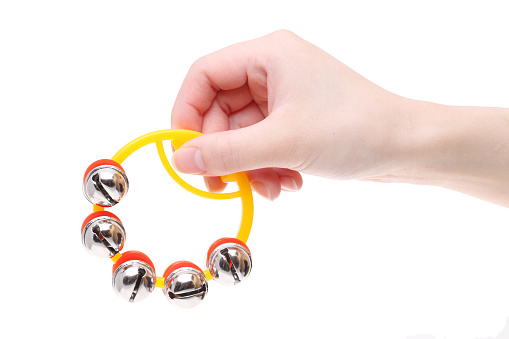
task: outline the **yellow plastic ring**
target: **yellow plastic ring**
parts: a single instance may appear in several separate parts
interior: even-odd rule
[[[137,150],[151,143],[155,143],[161,161],[170,176],[182,187],[188,191],[199,196],[211,199],[230,199],[240,197],[242,200],[242,213],[240,226],[236,238],[245,243],[247,242],[251,230],[254,211],[253,197],[249,181],[245,173],[241,172],[221,177],[223,182],[236,182],[240,191],[228,193],[214,193],[208,192],[198,189],[184,181],[175,171],[170,164],[165,153],[163,145],[163,140],[171,140],[175,149],[179,148],[186,142],[201,135],[199,132],[181,129],[167,129],[146,134],[132,141],[126,145],[114,155],[111,159],[120,165],[126,158]],[[163,287],[164,279],[160,277],[157,277],[156,287]],[[104,210],[104,206],[94,205],[92,210],[95,212]],[[212,277],[208,270],[204,270],[206,279],[211,281]],[[111,258],[115,262],[122,256],[119,252],[118,254]]]

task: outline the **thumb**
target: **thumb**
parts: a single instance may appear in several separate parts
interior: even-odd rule
[[[288,161],[290,157],[289,147],[284,147],[290,145],[281,132],[265,120],[245,128],[202,135],[187,142],[180,148],[174,152],[172,159],[174,165],[177,170],[184,173],[214,176],[220,176],[243,171],[269,167],[288,167]]]

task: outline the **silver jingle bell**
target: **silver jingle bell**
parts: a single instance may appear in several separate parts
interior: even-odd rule
[[[106,207],[110,207],[116,205],[128,191],[129,185],[127,177],[123,170],[115,166],[108,164],[104,164],[94,168],[86,175],[83,186],[83,191],[85,196],[91,203]]]
[[[144,299],[151,294],[151,292],[155,289],[156,277],[155,273],[150,265],[142,261],[132,260],[121,264],[114,272],[112,282],[113,288],[118,295],[129,302],[138,302]]]
[[[204,275],[201,271],[191,267],[181,267],[171,272],[165,280],[163,292],[171,303],[182,308],[191,308],[200,304],[205,297],[208,291],[208,284]]]
[[[91,254],[99,257],[110,258],[116,255],[123,248],[126,235],[125,230],[121,222],[112,214],[103,212],[100,212],[91,214],[92,219],[84,226],[81,234],[83,246]],[[98,216],[94,217],[96,213]]]
[[[213,249],[208,259],[207,266],[214,280],[226,285],[235,285],[239,283],[249,276],[252,268],[252,259],[249,250],[245,247],[235,242],[226,242],[219,245]]]

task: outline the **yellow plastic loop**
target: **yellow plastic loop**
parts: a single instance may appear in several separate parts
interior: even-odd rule
[[[205,278],[209,281],[213,279],[212,275],[208,269],[204,271]]]
[[[203,134],[194,131],[179,129],[171,129],[158,131],[146,134],[132,141],[126,145],[112,157],[112,160],[120,164],[130,155],[137,150],[151,143],[155,143],[161,161],[168,173],[178,184],[191,193],[210,199],[230,199],[240,197],[242,201],[242,214],[240,226],[238,231],[237,238],[245,243],[248,239],[251,229],[254,211],[252,192],[249,181],[245,173],[241,172],[221,177],[223,182],[236,182],[240,191],[228,193],[214,193],[208,192],[198,189],[184,181],[175,171],[170,164],[164,151],[163,140],[172,140],[173,145],[177,150],[186,142]],[[156,284],[157,287],[164,287],[164,282],[163,278],[157,277]],[[94,205],[93,212],[104,211],[103,206]],[[213,275],[207,270],[204,271],[207,280],[211,280]],[[111,258],[115,263],[120,257],[120,253]]]
[[[164,277],[156,277],[156,282],[155,286],[159,288],[164,288],[164,285],[165,281]]]
[[[166,156],[162,142],[163,141],[157,141],[156,144],[159,156],[165,168],[170,176],[181,186],[188,191],[195,194],[206,198],[213,199],[228,199],[240,197],[241,195],[240,191],[229,193],[213,193],[201,190],[196,188],[185,181],[178,175],[170,164]]]
[[[122,256],[120,252],[118,253],[114,256],[110,258],[115,264],[121,257]]]

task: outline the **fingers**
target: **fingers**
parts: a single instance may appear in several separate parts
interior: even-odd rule
[[[247,84],[237,89],[226,91],[219,91],[210,108],[204,113],[202,123],[202,133],[210,133],[217,132],[244,127],[259,122],[265,118],[257,104],[253,100]]]
[[[219,192],[226,188],[218,176],[243,171],[247,171],[252,188],[263,196],[271,200],[277,198],[282,190],[297,191],[302,185],[302,178],[298,172],[278,168],[291,168],[297,164],[299,160],[292,157],[293,143],[278,124],[270,123],[267,88],[267,71],[273,48],[269,44],[272,40],[259,39],[231,46],[201,58],[192,65],[183,83],[174,105],[172,113],[172,128],[181,128],[199,131],[205,134],[188,142],[174,153],[172,160],[178,170],[185,173],[206,175],[205,182],[210,191]]]
[[[248,83],[248,74],[253,75],[253,79],[259,79],[256,74],[260,74],[266,78],[265,67],[259,53],[255,54],[253,50],[257,44],[256,42],[248,42],[234,45],[218,51],[201,58],[192,65],[185,79],[177,96],[172,112],[172,128],[181,128],[202,131],[203,117],[212,105],[218,92],[238,89]]]
[[[279,197],[281,191],[295,192],[301,189],[303,184],[302,178],[299,172],[287,169],[279,168],[265,168],[246,172],[252,188],[258,194],[269,200],[274,200]],[[210,192],[218,193],[223,191],[227,185],[218,177],[204,177],[207,188]]]
[[[295,168],[300,160],[295,154],[296,150],[286,129],[280,127],[276,124],[271,123],[271,116],[260,122],[244,128],[202,135],[187,142],[173,154],[173,162],[179,171],[192,174],[201,174],[207,176],[219,176],[238,172],[270,167]]]
[[[204,181],[207,189],[210,192],[217,193],[219,193],[223,192],[227,185],[227,184],[222,181],[220,177],[204,177]]]
[[[297,171],[281,168],[274,168],[274,169],[278,175],[281,187],[282,190],[290,192],[295,192],[301,189],[303,185],[303,179],[300,173]]]
[[[227,91],[219,91],[213,104],[204,117],[203,124],[203,133],[210,133],[232,129],[237,129],[257,123],[264,119],[264,117],[257,104],[253,102],[247,84],[238,89]],[[222,192],[226,186],[219,177],[205,177],[204,180],[208,190],[211,192]]]
[[[282,190],[286,191],[295,192],[301,189],[303,184],[302,178],[299,172],[287,169],[279,168],[266,168],[246,172],[253,190],[260,195],[265,198],[272,201],[278,198]]]

